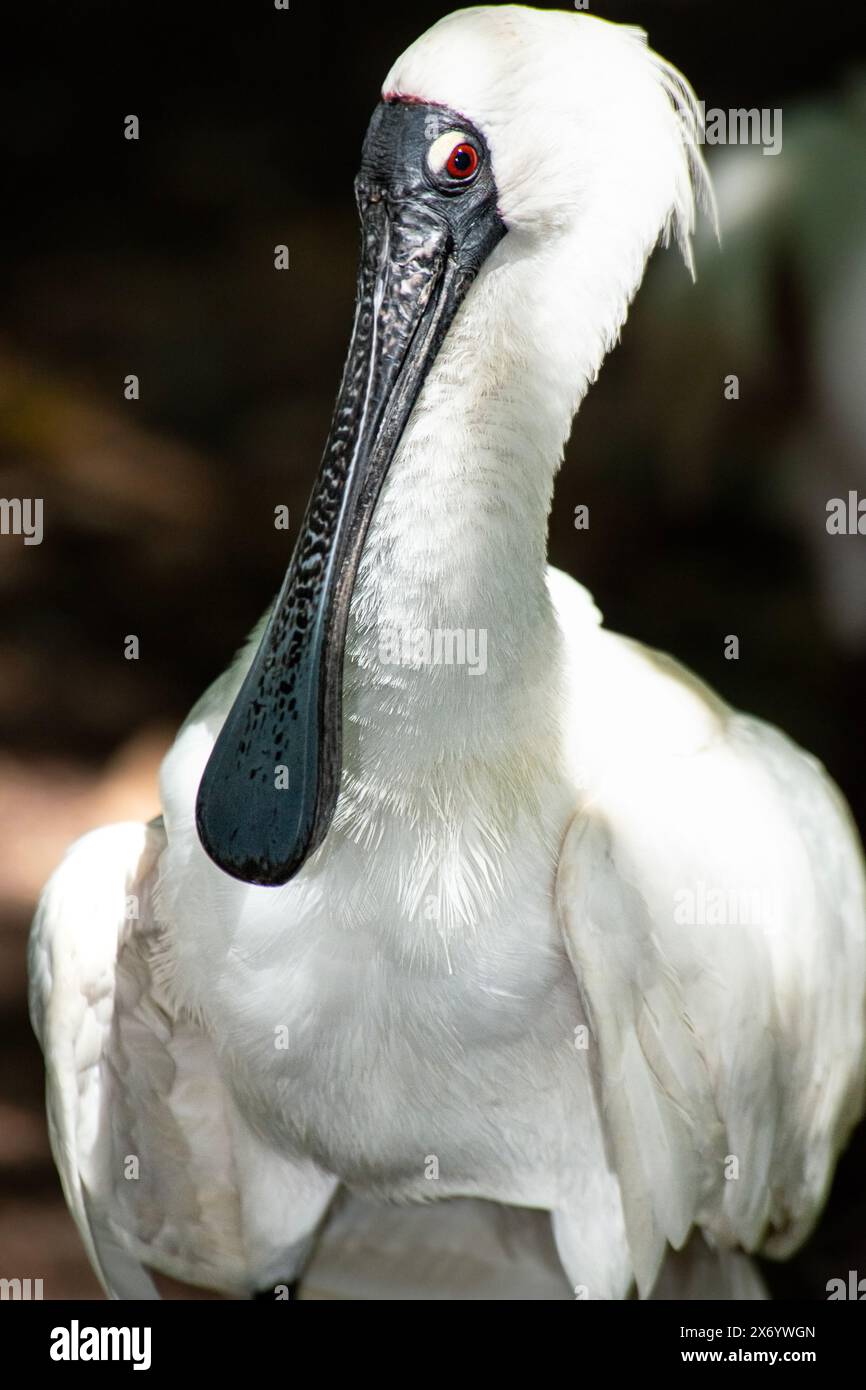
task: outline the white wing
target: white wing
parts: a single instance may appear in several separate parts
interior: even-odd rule
[[[622,1192],[629,1242],[640,1292],[649,1293],[668,1245],[681,1248],[693,1223],[722,1245],[785,1255],[802,1241],[819,1213],[838,1153],[863,1109],[866,1010],[866,900],[862,853],[846,805],[823,769],[776,730],[731,711],[674,662],[599,629],[588,636],[584,625],[574,642],[572,715],[581,732],[572,751],[585,794],[562,847],[556,887],[557,906],[568,950],[592,1025],[590,1048],[611,1157]],[[551,581],[567,640],[577,629],[568,590],[558,576]]]
[[[259,1144],[239,1115],[218,1073],[212,1042],[194,1020],[170,1005],[158,979],[159,933],[150,909],[158,859],[166,841],[162,826],[127,823],[95,831],[73,846],[45,889],[34,922],[30,947],[31,1017],[46,1058],[48,1127],[66,1198],[98,1276],[111,1297],[152,1299],[158,1296],[144,1264],[195,1285],[243,1294],[292,1278],[310,1246],[312,1234],[336,1187],[335,1181],[310,1165],[285,1161]]]

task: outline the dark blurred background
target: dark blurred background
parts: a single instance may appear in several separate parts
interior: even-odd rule
[[[44,498],[44,543],[0,536],[0,833],[0,1276],[44,1277],[46,1298],[98,1295],[46,1151],[40,1059],[26,1019],[23,946],[36,892],[69,841],[95,823],[154,814],[156,765],[179,720],[232,653],[278,586],[325,438],[352,315],[357,234],[351,184],[364,131],[387,68],[404,47],[452,4],[316,3],[151,4],[42,2],[4,15],[1,141],[5,192],[0,265],[0,496]],[[684,70],[709,108],[782,108],[783,149],[707,148],[719,194],[723,251],[705,224],[698,239],[696,289],[674,252],[657,253],[618,347],[580,412],[551,519],[551,559],[590,587],[610,626],[673,652],[734,703],[778,724],[822,758],[846,794],[862,829],[866,820],[866,755],[862,730],[866,673],[866,537],[826,535],[826,501],[866,489],[866,24],[860,6],[839,6],[803,21],[787,6],[695,0],[599,0],[592,13],[646,27],[653,45]],[[791,1264],[766,1270],[778,1297],[824,1298],[826,1279],[866,1270],[866,1142],[861,1128],[816,1236]],[[291,532],[274,530],[274,506],[290,506]],[[573,530],[576,504],[590,505],[590,530]],[[275,244],[289,246],[290,270],[274,270]],[[740,660],[723,659],[726,635],[740,636]],[[140,660],[124,660],[125,635],[140,637]],[[124,400],[124,377],[140,377],[140,400]],[[140,140],[123,139],[126,115],[140,117]],[[724,399],[724,377],[738,374],[739,400]]]

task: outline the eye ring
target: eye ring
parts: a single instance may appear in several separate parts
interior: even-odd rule
[[[456,189],[471,184],[477,175],[483,156],[477,144],[465,130],[455,129],[442,133],[431,145],[427,154],[428,169],[440,187]]]

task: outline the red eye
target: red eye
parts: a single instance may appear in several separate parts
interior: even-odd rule
[[[459,143],[452,151],[446,163],[446,170],[450,177],[461,180],[465,180],[471,177],[477,169],[479,161],[478,153],[470,143]]]

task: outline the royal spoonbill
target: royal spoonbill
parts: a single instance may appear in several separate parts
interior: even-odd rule
[[[697,1251],[713,1296],[760,1292],[743,1252],[791,1253],[815,1224],[839,1153],[863,1108],[866,920],[862,855],[845,803],[821,766],[773,728],[733,710],[676,662],[606,630],[588,594],[545,562],[552,485],[575,412],[621,328],[653,247],[673,232],[688,263],[696,203],[709,197],[692,88],[636,31],[580,14],[499,5],[455,12],[420,37],[390,69],[364,143],[356,189],[362,233],[356,314],[329,440],[284,584],[268,618],[189,715],[161,769],[162,816],[153,823],[107,826],[75,844],[44,890],[31,937],[32,1017],[45,1054],[51,1140],[68,1202],[104,1288],[115,1297],[154,1297],[149,1269],[244,1296],[299,1277],[340,1193],[339,1220],[363,1205],[368,1255],[395,1210],[438,1201],[443,1224],[463,1201],[477,1220],[503,1207],[549,1212],[561,1267],[579,1297],[616,1299],[676,1287],[677,1251]],[[424,1297],[423,1237],[413,1276]]]

